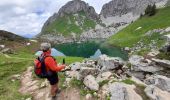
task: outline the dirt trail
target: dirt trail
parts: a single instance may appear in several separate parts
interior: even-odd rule
[[[48,81],[41,82],[38,80],[34,80],[33,77],[32,73],[33,71],[33,67],[28,67],[27,71],[25,71],[21,77],[21,89],[20,87],[19,92],[21,92],[23,94],[31,94],[33,96],[33,100],[51,100],[49,91],[50,90],[50,86],[48,82]],[[55,100],[80,100],[81,97],[79,93],[79,90],[75,88],[68,88],[70,89],[62,90],[60,94],[57,95],[57,99]],[[44,85],[44,86],[42,85],[43,83]]]

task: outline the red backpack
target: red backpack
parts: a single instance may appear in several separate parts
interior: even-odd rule
[[[51,56],[43,56],[43,55],[39,57],[34,60],[34,71],[37,76],[41,78],[45,78],[49,77],[54,73],[51,71],[47,71],[45,63],[45,58],[48,57],[53,57]]]

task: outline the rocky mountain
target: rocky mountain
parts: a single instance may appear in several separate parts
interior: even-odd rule
[[[96,13],[93,7],[89,6],[86,2],[79,0],[74,0],[69,2],[62,7],[61,7],[59,11],[49,18],[45,23],[40,34],[37,36],[41,38],[41,39],[51,41],[57,43],[62,43],[78,41],[86,41],[92,39],[105,39],[113,35],[133,22],[139,18],[141,14],[143,14],[145,10],[148,5],[152,5],[155,3],[158,8],[163,7],[170,1],[168,0],[113,0],[108,3],[104,5],[101,11],[100,16]]]
[[[93,7],[89,6],[88,4],[83,1],[79,0],[74,0],[69,2],[59,9],[58,13],[56,13],[47,20],[44,25],[41,32],[42,34],[47,33],[67,33],[67,31],[75,33],[80,33],[84,30],[89,28],[93,28],[96,26],[90,24],[95,24],[95,20],[96,22],[98,19],[98,15],[95,11]],[[54,27],[51,29],[49,28]]]
[[[153,5],[155,3],[157,7],[158,8],[163,7],[167,4],[168,0],[113,0],[111,1],[103,6],[103,7],[100,14],[101,16],[101,18],[105,24],[109,25],[117,23],[131,23],[131,22],[136,20],[141,14],[144,14],[144,12],[147,6],[149,5]]]
[[[11,41],[21,41],[25,40],[25,38],[14,34],[14,33],[9,32],[2,30],[0,30],[0,41],[6,41],[4,40]]]

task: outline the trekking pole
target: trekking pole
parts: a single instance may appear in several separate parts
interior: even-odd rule
[[[65,69],[60,72],[63,72],[70,71],[72,69]],[[63,64],[67,63],[65,62],[65,58],[63,58],[63,60],[62,64]]]

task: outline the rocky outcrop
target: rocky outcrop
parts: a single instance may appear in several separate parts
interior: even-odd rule
[[[111,1],[103,6],[103,7],[100,14],[101,14],[101,18],[103,22],[104,23],[108,25],[110,25],[114,23],[114,24],[117,23],[122,23],[122,22],[126,23],[130,23],[134,21],[139,18],[140,14],[144,14],[144,12],[147,6],[149,5],[153,5],[155,2],[157,7],[161,7],[165,6],[168,0],[113,0]]]
[[[106,55],[102,55],[99,57],[98,64],[100,68],[100,70],[105,71],[112,70],[120,66],[123,66],[124,65],[124,61],[120,58],[116,57],[109,57]]]
[[[163,91],[167,91],[170,92],[170,78],[165,77],[165,76],[160,75],[157,75],[149,77],[145,80],[145,82],[148,86],[149,85],[153,85],[163,90]]]
[[[163,7],[167,2],[169,0],[113,0],[103,6],[101,13],[101,15],[105,17],[105,18],[110,17],[116,16],[120,16],[124,15],[128,13],[133,13],[133,15],[139,15],[143,13],[144,13],[144,11],[148,5],[154,5],[152,4],[156,3],[156,5],[161,5],[161,3]]]
[[[109,90],[111,94],[111,98],[109,99],[114,100],[142,100],[141,96],[134,91],[135,87],[134,85],[129,85],[122,83],[116,83],[118,82],[114,83],[109,86]]]
[[[166,91],[163,91],[157,87],[152,85],[149,85],[151,86],[147,86],[145,89],[145,92],[148,97],[152,100],[169,100],[170,96],[170,93]]]
[[[92,90],[96,90],[95,91],[99,90],[99,85],[95,79],[95,77],[91,75],[89,75],[85,77],[83,82],[86,86]]]
[[[151,72],[152,73],[163,70],[163,68],[154,64],[153,62],[152,64],[152,61],[148,59],[144,59],[142,56],[134,55],[129,58],[129,62],[130,62],[132,66],[132,70],[138,72],[142,71],[145,72]]]

